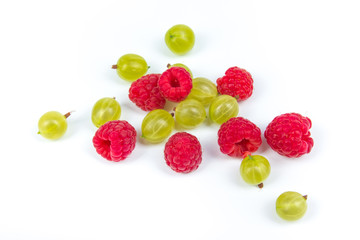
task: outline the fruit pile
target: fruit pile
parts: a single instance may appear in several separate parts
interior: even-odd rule
[[[212,122],[221,125],[218,131],[218,142],[221,152],[229,156],[243,159],[240,166],[240,174],[245,182],[262,188],[264,180],[269,176],[271,169],[269,161],[263,156],[253,155],[262,144],[261,131],[253,122],[238,115],[239,109],[238,102],[248,99],[253,93],[253,79],[250,73],[244,69],[235,66],[228,69],[223,76],[216,79],[216,85],[208,79],[201,77],[193,78],[193,74],[188,67],[180,63],[168,65],[166,70],[160,74],[146,74],[149,68],[144,58],[135,54],[124,54],[113,67],[122,79],[131,82],[129,90],[129,100],[142,110],[148,112],[142,122],[141,128],[142,138],[151,143],[160,143],[168,139],[164,148],[164,155],[165,163],[173,170],[180,173],[187,173],[195,171],[202,162],[202,147],[196,136],[183,131],[175,133],[170,137],[176,123],[184,129],[192,129],[203,123],[206,118],[206,108],[208,108],[208,116]],[[107,160],[117,162],[124,160],[130,155],[136,145],[137,132],[131,124],[124,120],[120,120],[121,106],[115,98],[106,97],[99,100],[94,104],[91,115],[92,122],[98,128],[92,140],[94,146],[97,153]],[[311,120],[297,113],[286,113],[274,118],[267,126],[264,135],[268,145],[279,154],[291,158],[297,158],[311,151],[314,143],[310,136]],[[281,218],[288,220],[296,220],[304,216],[307,206],[306,197],[294,192],[285,192],[279,196],[276,202],[276,211]],[[195,41],[195,35],[191,28],[185,25],[175,25],[166,32],[165,37],[166,44],[173,53],[181,55],[185,54],[193,48]],[[58,112],[52,111],[44,114],[38,122],[39,134],[48,139],[57,139],[65,134],[67,127],[66,120],[70,113],[64,115]],[[174,112],[169,112],[164,109],[166,102],[177,103]]]

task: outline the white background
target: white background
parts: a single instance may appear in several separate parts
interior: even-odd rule
[[[359,239],[358,227],[359,205],[358,189],[359,157],[358,153],[359,119],[359,66],[360,47],[358,1],[174,1],[87,1],[1,1],[0,6],[0,80],[1,127],[0,176],[0,240],[91,239],[289,239],[327,238]],[[122,54],[135,53],[143,56],[151,67],[148,73],[162,73],[168,63],[182,62],[189,66],[195,77],[206,77],[215,82],[229,67],[238,66],[247,69],[254,77],[254,92],[251,98],[239,104],[239,116],[247,118],[259,126],[263,132],[270,121],[277,115],[288,112],[297,112],[310,118],[314,124],[311,131],[315,144],[311,153],[298,159],[288,159],[272,151],[265,141],[257,153],[266,156],[271,163],[272,171],[262,190],[244,183],[239,174],[240,159],[231,158],[221,153],[217,144],[218,125],[208,123],[188,132],[197,136],[203,147],[203,161],[198,170],[189,174],[176,174],[166,165],[163,156],[164,144],[150,145],[139,140],[134,151],[125,161],[117,163],[110,162],[97,155],[91,141],[96,129],[91,122],[90,115],[93,104],[102,97],[116,97],[122,107],[121,119],[129,121],[140,133],[141,120],[146,114],[129,101],[127,95],[130,84],[120,79],[111,68]],[[291,190],[308,195],[308,211],[302,219],[296,222],[285,222],[275,214],[275,200],[282,192]],[[75,111],[68,119],[68,130],[65,136],[57,141],[46,140],[37,134],[37,122],[41,115],[51,109],[62,112]],[[180,57],[173,54],[167,49],[163,38],[167,29],[178,23],[188,24],[196,34],[195,48],[188,54]]]

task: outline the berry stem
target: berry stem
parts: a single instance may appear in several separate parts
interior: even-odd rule
[[[265,184],[261,183],[257,185],[259,186],[258,187],[261,189],[262,189],[264,185]]]
[[[68,118],[71,114],[73,111],[71,111],[67,113],[63,115],[66,117],[64,118]]]
[[[171,66],[171,64],[169,62],[167,65],[167,68],[170,68]]]
[[[117,69],[117,65],[112,65],[112,69]]]
[[[303,196],[306,201],[308,196],[306,195],[305,195]]]

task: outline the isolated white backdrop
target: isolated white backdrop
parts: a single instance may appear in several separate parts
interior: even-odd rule
[[[1,114],[0,189],[0,240],[25,239],[109,239],[294,239],[338,237],[349,239],[358,238],[357,226],[359,211],[356,176],[359,167],[358,150],[358,92],[357,83],[359,79],[359,18],[356,1],[183,1],[178,2],[164,1],[9,1],[0,3],[1,36],[0,43]],[[114,164],[97,155],[90,141],[96,130],[89,118],[93,104],[102,97],[116,97],[122,107],[121,119],[129,121],[140,133],[141,120],[146,114],[129,101],[127,95],[130,84],[120,79],[111,67],[122,54],[135,53],[143,56],[151,67],[148,73],[162,73],[168,63],[182,62],[189,66],[195,77],[206,77],[215,82],[229,67],[238,66],[247,69],[254,77],[254,92],[251,98],[241,103],[239,116],[247,118],[259,126],[263,132],[270,121],[277,115],[288,112],[298,112],[312,119],[313,125],[311,131],[315,144],[311,153],[298,159],[288,159],[273,152],[265,141],[257,153],[266,156],[271,163],[272,171],[262,190],[244,183],[239,174],[240,159],[231,158],[222,154],[217,144],[217,125],[208,123],[188,132],[197,136],[203,146],[203,161],[198,170],[190,174],[177,174],[167,167],[163,159],[164,144],[150,145],[139,140],[135,149],[127,160]],[[279,194],[291,190],[308,195],[308,210],[303,219],[290,223],[282,220],[275,214],[275,201]],[[75,111],[68,120],[68,132],[59,141],[48,141],[37,134],[37,121],[42,114],[51,110],[63,112]],[[185,56],[175,56],[166,48],[163,38],[167,29],[178,23],[188,24],[196,34],[195,48]]]

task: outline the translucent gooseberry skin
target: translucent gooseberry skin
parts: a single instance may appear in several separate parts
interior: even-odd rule
[[[211,103],[209,109],[209,115],[211,120],[216,123],[221,124],[225,122],[231,118],[237,116],[239,111],[239,108],[237,100],[233,97],[228,95],[218,95]]]
[[[41,116],[39,120],[38,125],[39,132],[38,133],[45,138],[53,140],[58,139],[64,135],[67,129],[67,123],[65,115],[62,114],[56,111],[50,111]]]
[[[193,75],[190,69],[185,65],[181,63],[176,63],[171,65],[169,64],[168,63],[168,68],[175,67],[180,67],[185,69],[190,75],[192,79],[193,77]]]
[[[217,88],[215,84],[209,80],[205,78],[201,77],[198,77],[193,79],[193,87],[190,93],[187,98],[188,99],[195,99],[202,103],[205,106],[209,105],[217,96],[218,94]]]
[[[175,112],[175,119],[178,124],[183,127],[189,129],[197,127],[199,125],[205,120],[206,116],[206,112],[204,106],[198,101],[194,99],[186,99],[178,104],[176,107]]]
[[[171,133],[174,127],[175,123],[173,116],[168,112],[162,109],[157,109],[148,113],[143,120],[141,128],[142,132],[142,137],[151,143],[159,143],[165,140]]]
[[[134,81],[138,79],[146,73],[148,69],[148,67],[147,63],[144,58],[138,55],[134,54],[126,54],[122,56],[121,56],[118,61],[116,67],[117,73],[120,77],[121,78],[128,81]]]
[[[290,191],[282,193],[277,199],[276,202],[276,211],[279,216],[284,220],[293,221],[297,220],[301,218],[305,215],[307,208],[307,196],[303,196],[299,193],[291,191]]]
[[[183,55],[190,51],[193,47],[195,42],[195,36],[193,30],[189,27],[183,24],[179,24],[172,27],[166,32],[165,37],[165,42],[169,49],[174,53],[179,55]]]
[[[259,155],[247,155],[242,161],[240,167],[240,173],[244,181],[249,184],[254,185],[258,185],[261,183],[269,176],[271,169],[269,161],[264,157]]]
[[[119,119],[121,115],[121,107],[119,103],[113,98],[106,97],[97,101],[94,105],[92,109],[91,119],[94,125],[99,128],[101,126],[107,122],[110,121]]]

